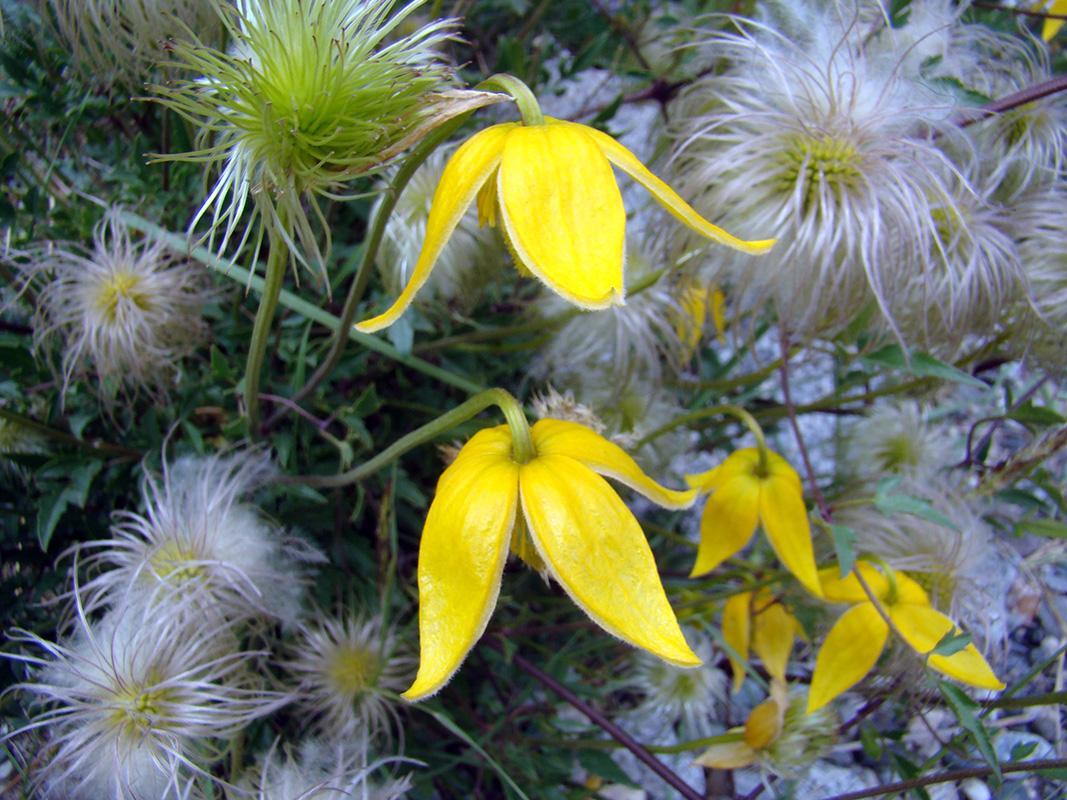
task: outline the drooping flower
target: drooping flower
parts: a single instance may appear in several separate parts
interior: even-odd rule
[[[292,622],[298,611],[303,565],[323,558],[312,547],[280,530],[243,498],[273,477],[275,469],[266,451],[252,449],[202,458],[186,457],[165,465],[161,482],[148,473],[142,484],[146,513],[117,511],[111,539],[87,543],[93,551],[87,563],[100,572],[84,587],[89,607],[134,602],[146,607],[185,601],[199,614],[219,615],[232,621],[263,617]]]
[[[252,722],[287,704],[289,696],[267,689],[247,666],[249,659],[263,654],[243,651],[223,621],[192,627],[180,614],[144,614],[130,607],[111,611],[97,623],[89,622],[80,603],[76,603],[75,629],[70,639],[56,644],[28,631],[16,631],[11,638],[43,654],[4,654],[11,658],[39,668],[31,680],[16,688],[34,697],[44,711],[32,717],[27,729],[47,728],[52,751],[37,779],[53,796],[89,800],[102,798],[184,800],[196,776],[211,778],[207,770],[224,754],[226,742]]]
[[[625,291],[623,282],[625,210],[612,168],[613,164],[647,189],[675,217],[702,236],[746,253],[763,253],[773,245],[773,240],[743,242],[703,219],[668,186],[649,171],[631,152],[607,135],[581,124],[550,119],[543,124],[503,123],[486,128],[462,144],[446,166],[434,198],[423,249],[407,287],[387,311],[356,326],[369,333],[391,325],[401,315],[430,274],[444,246],[466,210],[477,199],[480,221],[494,226],[499,218],[504,236],[518,264],[566,300],[585,309],[601,309],[624,302]]]
[[[836,719],[827,709],[806,713],[803,690],[790,690],[782,680],[775,679],[771,682],[769,698],[751,711],[744,726],[731,729],[727,732],[737,738],[732,741],[723,742],[709,746],[694,762],[702,766],[719,769],[736,769],[756,765],[769,772],[791,779],[832,747],[836,740]]]
[[[300,704],[318,718],[318,730],[332,741],[354,740],[357,736],[372,740],[381,735],[390,738],[392,724],[400,728],[393,697],[408,684],[415,662],[411,655],[403,652],[393,631],[383,628],[381,617],[344,612],[337,616],[319,611],[300,624],[291,657],[283,666],[299,681],[295,692]]]
[[[119,395],[143,391],[160,395],[174,379],[183,358],[194,351],[208,333],[200,311],[210,296],[202,269],[176,256],[160,241],[135,242],[118,208],[110,208],[94,229],[92,253],[79,248],[41,247],[28,253],[29,260],[19,266],[25,280],[44,284],[38,298],[35,343],[39,350],[56,342],[62,350],[60,371],[65,388],[75,379],[95,374],[99,393],[109,404]]]
[[[240,242],[247,241],[258,215],[272,239],[288,245],[295,259],[322,267],[324,255],[308,215],[323,221],[317,198],[336,196],[345,182],[381,169],[435,125],[457,111],[432,94],[448,87],[448,71],[433,50],[452,33],[452,21],[435,21],[393,41],[388,40],[420,3],[411,2],[392,14],[392,0],[239,0],[220,9],[231,47],[226,53],[200,43],[174,42],[170,49],[197,78],[154,87],[158,100],[198,126],[197,151],[159,157],[164,160],[188,160],[221,166],[220,176],[193,220],[193,228],[205,215],[211,222],[212,247],[215,230],[222,229],[221,253],[241,223],[249,196],[254,201],[253,216]]]
[[[750,648],[761,659],[768,673],[777,680],[784,682],[786,666],[796,638],[803,635],[803,628],[780,598],[774,596],[767,588],[755,592],[744,592],[731,596],[725,604],[721,626],[724,639],[742,659],[748,659]],[[733,692],[737,691],[742,685],[745,675],[744,666],[732,653],[728,653],[733,672]]]
[[[686,477],[689,485],[711,494],[702,513],[700,545],[691,574],[694,578],[706,574],[742,549],[759,526],[763,528],[772,547],[779,559],[810,592],[821,596],[815,561],[807,509],[802,498],[803,490],[799,476],[782,457],[770,451],[766,451],[766,465],[761,464],[759,448],[748,448],[732,453],[722,464],[704,473]]]
[[[809,712],[819,709],[862,679],[874,666],[885,647],[891,629],[853,572],[841,579],[838,566],[820,570],[819,577],[826,601],[853,604],[835,623],[824,640],[817,656],[808,702]],[[869,563],[860,562],[857,568],[883,610],[908,645],[925,658],[929,667],[969,685],[992,690],[1002,689],[1006,685],[999,680],[973,643],[949,655],[929,654],[948,633],[960,633],[953,621],[931,607],[927,594],[918,583],[902,573],[890,573],[892,580]]]
[[[435,693],[450,679],[485,628],[497,598],[508,551],[555,579],[591,619],[610,633],[679,666],[698,666],[700,661],[686,643],[662,587],[650,549],[638,522],[601,475],[613,478],[667,508],[684,508],[691,504],[696,493],[667,490],[648,478],[624,451],[577,423],[546,419],[531,426],[534,455],[526,464],[515,461],[511,431],[507,425],[480,431],[464,447],[439,480],[422,535],[418,569],[421,660],[415,683],[403,696],[415,701]]]

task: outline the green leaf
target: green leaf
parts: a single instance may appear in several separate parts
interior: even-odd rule
[[[1055,538],[1062,539],[1067,538],[1067,524],[1053,519],[1033,519],[1023,521],[1018,524],[1016,528],[1016,532],[1024,532],[1047,538]]]
[[[587,749],[578,751],[577,758],[579,765],[589,773],[612,783],[637,788],[637,786],[606,751]]]
[[[1011,761],[1023,761],[1035,751],[1037,747],[1037,742],[1024,742],[1014,746],[1010,755]]]
[[[872,725],[862,724],[859,728],[859,736],[861,744],[866,755],[872,760],[877,761],[881,759],[883,749],[878,735],[878,731]]]
[[[42,551],[46,551],[56,527],[63,514],[70,504],[80,508],[84,507],[92,481],[102,468],[104,462],[97,460],[79,462],[68,458],[53,460],[44,465],[37,474],[38,479],[58,482],[66,478],[66,484],[46,490],[41,499],[37,518],[36,535]]]
[[[899,344],[891,344],[863,357],[863,361],[873,365],[889,367],[907,372],[917,377],[932,377],[979,387],[984,389],[988,388],[987,384],[964,371],[922,352],[907,353]]]
[[[961,725],[971,736],[980,753],[993,771],[993,778],[994,788],[999,789],[1002,782],[1002,776],[999,762],[987,731],[979,718],[975,715],[974,711],[979,705],[960,688],[942,681],[938,681],[938,687],[946,701],[956,716]]]
[[[876,506],[885,513],[899,512],[921,517],[958,531],[959,527],[947,516],[933,507],[929,500],[905,494],[888,495],[876,495],[875,500]]]
[[[1031,400],[1009,411],[1007,417],[1017,421],[1038,426],[1044,426],[1061,425],[1067,422],[1067,418],[1050,408],[1042,406],[1034,406]]]
[[[857,537],[855,532],[851,527],[830,523],[828,527],[831,534],[840,569],[840,576],[843,580],[852,570],[856,560],[854,545]]]
[[[972,639],[971,634],[961,631],[953,630],[944,635],[930,652],[929,655],[950,656],[962,650],[971,643]]]

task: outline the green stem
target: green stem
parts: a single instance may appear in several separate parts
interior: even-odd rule
[[[496,74],[483,81],[475,89],[483,91],[501,91],[512,97],[518,107],[524,126],[545,125],[545,119],[535,96],[530,88],[517,77],[507,74]]]
[[[263,289],[257,310],[246,365],[244,388],[244,396],[246,412],[246,434],[253,440],[259,437],[258,413],[259,405],[259,383],[268,340],[280,295],[288,261],[289,249],[282,236],[271,236],[270,246]],[[284,229],[288,224],[286,212],[283,208],[278,208],[279,226]]]
[[[682,415],[652,431],[635,444],[633,450],[637,451],[646,444],[671,431],[695,421],[725,414],[731,414],[743,422],[753,434],[757,441],[760,475],[767,475],[769,470],[768,466],[767,445],[763,431],[752,414],[740,407],[730,404],[719,404]]]
[[[309,476],[287,479],[281,481],[322,488],[332,488],[344,486],[360,481],[388,465],[412,449],[441,435],[492,405],[498,406],[504,414],[512,431],[514,457],[517,462],[526,463],[534,452],[528,424],[516,399],[503,389],[494,388],[482,391],[455,408],[401,438],[366,462],[344,473],[326,476]]]
[[[334,369],[339,361],[352,329],[358,307],[368,284],[388,220],[408,182],[433,151],[452,136],[473,112],[459,115],[436,128],[420,141],[401,165],[390,185],[384,192],[371,220],[361,259],[347,295],[329,350],[323,360],[304,385],[290,398],[294,404],[298,404],[316,390]],[[265,432],[273,429],[287,413],[284,409],[271,416],[264,425]]]
[[[984,708],[1014,709],[1048,705],[1059,705],[1067,703],[1067,691],[1060,691],[1034,696],[1015,698],[999,698],[981,702]]]
[[[396,347],[378,337],[356,331],[350,325],[343,326],[337,317],[317,306],[283,289],[280,295],[280,303],[304,317],[320,324],[332,331],[347,329],[349,339],[386,357],[435,379],[469,393],[477,393],[485,388],[462,376],[458,375],[410,354],[401,353]],[[254,291],[263,292],[265,280],[240,267],[221,262],[204,247],[198,247],[188,251],[190,257],[239,283],[249,286]],[[177,252],[187,252],[186,238],[168,232],[156,225],[128,212],[123,212],[122,217],[130,227],[164,241]],[[269,430],[269,422],[262,427]],[[289,402],[295,404],[291,397]]]

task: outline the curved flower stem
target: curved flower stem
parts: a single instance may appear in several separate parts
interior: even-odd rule
[[[653,756],[640,743],[605,716],[582,700],[561,683],[537,668],[521,656],[514,654],[510,657],[511,662],[564,700],[615,739],[687,800],[703,800],[703,795],[687,784],[674,772]],[[501,644],[490,637],[484,637],[480,643],[504,655],[504,649]]]
[[[491,405],[497,405],[504,414],[512,431],[513,444],[517,462],[521,453],[528,461],[534,452],[528,425],[521,407],[512,395],[502,389],[492,388],[481,392],[455,408],[401,438],[369,460],[346,472],[335,475],[282,478],[281,483],[298,484],[321,488],[334,488],[349,485],[365,478],[388,465],[410,450],[439,436],[459,424],[468,420]]]
[[[362,255],[339,318],[339,325],[333,336],[326,356],[307,381],[291,398],[293,404],[298,404],[318,388],[339,362],[372,271],[383,236],[386,224],[402,192],[414,174],[434,150],[451,137],[473,112],[466,112],[455,117],[436,128],[423,138],[401,165],[390,185],[384,192],[371,220]],[[284,417],[287,411],[281,410],[270,417],[263,426],[264,431],[272,430]]]
[[[263,361],[288,262],[289,248],[281,235],[271,237],[263,289],[256,315],[246,363],[244,386],[244,397],[246,417],[246,434],[253,440],[259,437],[258,413],[259,403],[259,385]],[[281,206],[278,210],[279,225],[283,229],[288,226],[287,212]]]
[[[524,125],[545,125],[544,117],[536,98],[531,89],[520,79],[509,74],[496,74],[481,82],[475,89],[485,91],[501,91],[512,97],[518,108]]]
[[[633,448],[634,452],[659,437],[675,429],[706,418],[728,414],[733,415],[746,425],[757,441],[757,445],[760,455],[760,468],[763,474],[767,472],[767,446],[764,433],[753,415],[741,407],[731,404],[718,404],[701,409],[679,416],[649,433],[637,442]]]
[[[796,409],[792,401],[789,385],[789,345],[788,334],[785,328],[781,328],[780,333],[781,359],[780,371],[784,403],[805,469],[811,489],[812,496],[821,515],[825,520],[830,520],[830,513],[817,483],[811,461],[797,421]]]

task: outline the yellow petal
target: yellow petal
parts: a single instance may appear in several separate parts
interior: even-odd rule
[[[701,661],[687,645],[663,589],[651,551],[639,524],[608,483],[585,466],[565,456],[542,454],[519,468],[520,501],[536,547],[556,580],[592,620],[616,636],[684,668],[700,665]]]
[[[705,220],[665,183],[654,175],[628,150],[611,137],[588,127],[588,132],[606,158],[647,189],[672,215],[691,229],[713,241],[750,254],[764,253],[772,247],[776,240],[743,241]]]
[[[697,577],[706,574],[742,549],[754,533],[758,517],[759,505],[759,483],[755,478],[736,477],[723,484],[709,497],[701,518],[701,536],[696,560],[690,577]]]
[[[822,596],[814,555],[807,509],[797,488],[787,476],[772,472],[770,476],[762,480],[759,496],[759,506],[760,518],[768,539],[779,559],[808,590],[817,596]]]
[[[713,292],[711,305],[712,307],[712,318],[716,331],[719,343],[725,345],[726,342],[724,334],[725,330],[725,296],[721,288],[715,287]]]
[[[646,476],[637,463],[621,448],[585,426],[573,422],[553,419],[543,419],[533,425],[531,432],[535,448],[539,454],[552,454],[568,457],[580,462],[597,473],[613,479],[640,493],[660,506],[673,509],[688,508],[694,503],[697,494],[695,490],[679,491],[667,489]]]
[[[896,592],[895,603],[927,606],[931,605],[928,595],[924,588],[913,579],[902,572],[895,570]]]
[[[517,258],[537,277],[567,300],[585,309],[600,309],[622,302],[625,217],[622,199],[611,166],[585,132],[586,127],[567,123],[521,126],[512,130],[504,144],[498,187],[502,221]]]
[[[499,166],[508,133],[517,127],[519,123],[508,123],[489,127],[474,135],[458,148],[446,166],[434,195],[427,223],[424,243],[409,282],[395,302],[386,312],[356,325],[357,330],[366,333],[377,331],[394,323],[410,304],[419,288],[423,286],[453,231],[483,185]]]
[[[743,659],[748,659],[750,630],[750,616],[752,593],[747,592],[729,597],[725,604],[721,624],[722,634],[725,642]],[[733,692],[739,691],[745,676],[744,666],[731,652],[727,651],[733,674]]]
[[[785,671],[792,649],[799,624],[780,601],[770,604],[755,613],[752,622],[753,651],[759,656],[768,672],[773,677],[781,681],[785,681]]]
[[[1054,38],[1062,27],[1064,23],[1063,19],[1046,18],[1043,23],[1042,32],[1042,39],[1047,42]],[[1067,0],[1054,0],[1048,7],[1048,13],[1055,15],[1063,15],[1067,14]]]
[[[818,654],[809,693],[807,710],[809,714],[822,707],[862,679],[876,663],[885,645],[889,627],[872,604],[867,602],[859,604],[845,612],[830,630]]]
[[[927,654],[950,631],[959,631],[950,618],[928,606],[900,604],[889,608],[889,616],[907,643],[920,653]],[[949,656],[931,655],[928,659],[929,666],[969,685],[996,690],[1003,689],[1005,685],[1000,681],[974,645],[969,643],[966,648]]]
[[[518,466],[508,457],[484,455],[456,462],[442,475],[423,530],[418,563],[420,650],[420,663],[414,685],[402,696],[412,702],[434,694],[449,680],[484,630],[497,599],[511,531],[516,518],[518,497]]]
[[[785,705],[779,703],[778,698],[771,697],[753,708],[746,721],[745,730],[745,742],[755,750],[764,749],[780,737],[784,720]]]
[[[757,755],[753,748],[743,741],[739,741],[712,745],[693,761],[693,765],[716,769],[737,769],[749,766],[756,761]]]
[[[850,573],[841,579],[839,565],[820,569],[818,575],[824,599],[836,603],[852,603],[869,602],[869,597],[854,574]],[[886,596],[889,584],[883,574],[873,565],[860,561],[857,566],[864,580],[877,598],[882,599]]]

